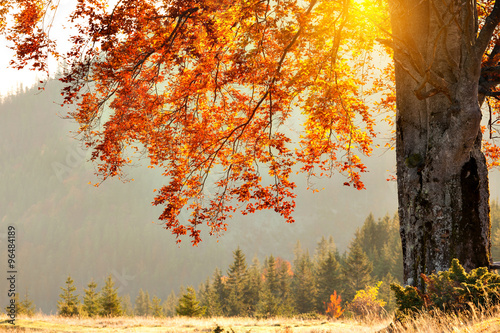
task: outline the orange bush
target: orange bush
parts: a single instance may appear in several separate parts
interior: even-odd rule
[[[326,303],[326,314],[332,319],[336,319],[340,317],[346,309],[342,309],[341,304],[342,299],[340,295],[337,295],[336,291],[334,291],[334,292],[330,297],[330,302]]]

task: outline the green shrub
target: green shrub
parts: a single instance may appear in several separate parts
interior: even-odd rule
[[[391,288],[395,293],[397,306],[396,317],[401,319],[408,315],[413,316],[420,312],[425,312],[432,313],[436,311],[448,313],[451,312],[455,313],[467,311],[473,306],[480,308],[486,307],[500,303],[500,275],[489,272],[487,268],[483,267],[475,269],[468,274],[459,263],[458,259],[453,259],[449,270],[429,275],[421,274],[424,285],[424,292],[412,286],[407,286],[404,288],[397,284],[391,284]]]

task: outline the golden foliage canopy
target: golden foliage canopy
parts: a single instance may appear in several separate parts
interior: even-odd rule
[[[78,0],[68,22],[76,31],[70,38],[72,49],[60,55],[48,32],[59,3],[49,0],[0,0],[0,30],[12,43],[17,56],[12,60],[13,67],[46,70],[49,55],[65,61],[66,69],[60,80],[66,84],[63,93],[65,103],[78,106],[69,116],[78,121],[81,138],[92,152],[92,158],[102,179],[122,175],[124,167],[131,162],[130,151],[149,157],[150,167],[161,169],[168,183],[157,190],[153,204],[165,206],[160,218],[175,235],[190,235],[194,245],[201,241],[199,224],[208,223],[211,235],[225,229],[227,218],[237,211],[246,214],[265,209],[274,209],[288,222],[293,222],[295,184],[289,179],[292,173],[300,171],[310,176],[330,175],[334,171],[346,176],[346,184],[363,189],[360,173],[366,170],[358,155],[370,154],[375,133],[374,109],[394,109],[393,67],[377,68],[372,58],[390,52],[389,48],[376,43],[377,38],[390,36],[389,13],[385,1],[313,0]],[[291,127],[291,120],[303,123],[299,138]],[[190,211],[189,221],[179,221],[179,213],[184,210]]]

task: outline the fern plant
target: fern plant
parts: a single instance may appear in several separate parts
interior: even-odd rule
[[[420,312],[427,312],[432,313],[437,310],[441,312],[462,312],[468,309],[472,306],[479,307],[486,307],[500,303],[500,275],[488,271],[486,267],[477,268],[468,273],[465,270],[460,264],[458,259],[453,259],[449,270],[430,275],[420,274],[424,284],[424,291],[412,286],[403,287],[395,283],[391,284],[391,288],[395,293],[397,305],[396,317],[400,319],[410,315],[410,317]]]

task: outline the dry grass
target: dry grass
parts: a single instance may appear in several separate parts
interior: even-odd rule
[[[492,307],[488,309],[478,309],[472,306],[469,311],[461,315],[438,313],[432,316],[424,313],[417,317],[406,321],[404,324],[398,323],[392,325],[392,332],[419,333],[437,332],[442,333],[454,332],[467,333],[477,332],[486,333],[500,332],[500,306]]]
[[[17,318],[15,327],[4,322],[8,318],[4,314],[0,318],[0,332],[94,332],[98,333],[111,332],[170,332],[174,333],[187,332],[212,332],[217,325],[224,330],[224,333],[259,332],[288,333],[335,333],[339,332],[352,333],[364,333],[382,331],[390,324],[390,319],[381,319],[373,317],[369,320],[359,321],[348,319],[335,321],[317,320],[305,320],[290,318],[278,318],[258,320],[254,318],[204,318],[200,319],[179,317],[158,319],[159,318],[132,317],[104,318],[67,318],[55,316],[38,315],[30,318],[23,317]],[[458,332],[462,333],[475,332],[487,333],[500,332],[500,306],[486,311],[480,311],[473,309],[465,316],[447,315],[441,314],[435,318],[425,314],[407,322],[404,326],[400,324],[393,325],[392,332],[425,333],[435,333]]]
[[[299,333],[329,333],[337,332],[356,333],[375,332],[389,325],[389,320],[367,323],[350,320],[329,321],[325,320],[306,320],[285,318],[262,319],[235,317],[237,318],[204,318],[200,319],[179,317],[159,319],[155,318],[133,317],[103,318],[92,319],[88,318],[66,318],[55,316],[38,315],[30,318],[21,317],[16,320],[16,327],[5,323],[0,324],[0,331],[19,332],[139,332],[170,332],[174,333],[187,332],[212,332],[217,325],[229,333],[252,332]],[[7,319],[4,315],[0,320],[2,322]]]

